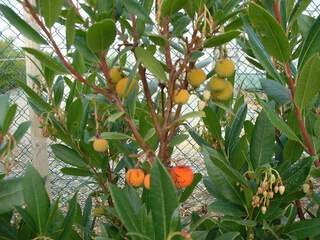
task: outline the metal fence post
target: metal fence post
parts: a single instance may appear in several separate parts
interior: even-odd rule
[[[30,108],[29,112],[30,116],[30,121],[32,122],[31,129],[32,152],[32,164],[39,172],[43,177],[47,177],[49,170],[49,165],[47,145],[47,140],[42,135],[41,129],[39,128],[40,124],[37,116],[34,111]],[[36,91],[39,91],[31,79],[30,76],[36,76],[40,79],[42,78],[41,74],[37,66],[40,66],[39,62],[32,56],[27,54],[26,57],[26,75],[27,83],[30,87]],[[40,46],[34,42],[29,40],[30,39],[25,39],[25,46],[29,48],[40,49]],[[34,29],[39,30],[36,24],[30,16],[29,14],[25,13],[25,19]],[[33,4],[35,4],[36,0],[28,0]],[[47,180],[47,189],[49,189],[48,184]]]

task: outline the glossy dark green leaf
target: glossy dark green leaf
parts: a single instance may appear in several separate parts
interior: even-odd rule
[[[110,193],[111,195],[118,215],[122,222],[128,230],[130,232],[139,232],[139,228],[134,211],[132,204],[128,204],[128,201],[130,201],[127,197],[123,190],[119,189],[117,186],[109,184]]]
[[[241,32],[237,30],[232,30],[218,35],[216,35],[208,39],[204,42],[204,47],[206,48],[210,48],[219,46],[228,42],[237,37]]]
[[[221,129],[219,117],[217,113],[210,107],[206,107],[204,108],[205,116],[203,119],[204,122],[206,126],[214,138],[219,139],[221,138]]]
[[[301,108],[305,108],[313,99],[316,94],[320,92],[320,83],[319,79],[320,73],[320,58],[318,54],[315,54],[306,61],[306,63],[303,67],[298,75],[298,78],[296,82],[296,88],[294,102]],[[320,27],[319,30],[320,32]]]
[[[296,239],[302,239],[311,238],[319,235],[320,234],[320,230],[319,226],[320,222],[320,218],[313,218],[315,219],[310,219],[299,221],[289,225],[290,226],[286,227],[285,232],[286,233],[294,237],[296,237]]]
[[[267,95],[269,97],[277,102],[277,103],[282,105],[287,103],[290,102],[291,98],[290,91],[277,81],[265,79],[261,79],[260,81],[263,89]]]
[[[140,47],[135,50],[135,51],[137,58],[151,73],[161,81],[166,82],[167,80],[167,78],[163,67],[161,63],[148,51]]]
[[[216,200],[208,206],[208,210],[213,212],[216,213],[220,213],[229,216],[233,216],[242,217],[246,216],[246,213],[243,208],[241,208],[238,206],[228,202],[219,200]]]
[[[63,227],[62,231],[59,237],[60,240],[67,240],[72,239],[73,225],[75,222],[76,217],[78,209],[77,200],[77,195],[76,195],[70,200],[69,204],[69,208],[66,216],[64,220]]]
[[[86,168],[86,165],[84,160],[77,152],[70,148],[64,145],[60,144],[53,144],[55,145],[51,145],[51,148],[56,158],[57,158],[65,163],[81,168]]]
[[[23,188],[23,193],[27,209],[26,209],[34,221],[36,225],[38,233],[42,235],[45,233],[46,224],[49,214],[50,203],[48,195],[45,186],[45,182],[36,169],[29,165],[26,170],[26,173],[24,177],[22,182]]]
[[[247,111],[247,105],[245,104],[243,104],[239,109],[235,115],[232,123],[230,128],[226,133],[225,143],[227,151],[231,153],[233,149],[239,140],[239,136],[243,127],[244,122],[246,117]]]
[[[249,17],[252,24],[254,28],[258,33],[263,44],[267,52],[272,56],[284,63],[288,61],[290,56],[289,42],[284,31],[275,18],[267,11],[263,8],[257,4],[251,2],[249,6]]]
[[[86,35],[86,39],[87,45],[91,51],[95,52],[99,52],[107,49],[114,42],[116,35],[116,29],[115,22],[110,19],[106,19],[99,22],[93,24],[89,29]]]
[[[64,0],[39,0],[39,9],[40,13],[44,18],[47,27],[48,26],[50,29],[58,19],[62,9],[63,3],[64,5]]]
[[[11,105],[6,113],[1,132],[4,134],[6,134],[10,127],[10,126],[13,122],[16,114],[17,108],[17,104],[12,104],[14,105]]]
[[[187,29],[186,29],[188,25],[189,25],[191,20],[190,17],[186,16],[183,16],[178,19],[178,20],[173,23],[173,30],[172,32],[173,36],[177,36],[178,37],[182,35]]]
[[[47,44],[47,41],[34,29],[27,23],[15,13],[12,9],[5,5],[1,4],[0,5],[0,10],[6,19],[23,35],[27,38],[39,44]]]
[[[250,25],[248,19],[242,16],[242,20],[244,24],[244,29],[248,36],[249,42],[250,45],[255,57],[259,60],[259,62],[270,76],[276,80],[282,82],[282,78],[274,66],[269,55],[267,53],[260,40],[255,32]]]
[[[230,154],[229,157],[229,161],[232,167],[235,169],[240,171],[249,158],[249,150],[248,141],[246,136],[242,136],[233,150]]]
[[[240,234],[239,232],[229,232],[224,234],[223,234],[220,236],[215,239],[217,240],[233,240],[237,238]]]
[[[16,206],[20,206],[24,203],[23,190],[21,178],[12,178],[14,179],[4,180],[0,180],[0,214],[3,214],[8,212],[12,210]]]
[[[53,86],[52,91],[53,89],[54,97],[54,104],[57,106],[59,106],[61,103],[63,99],[64,91],[64,79],[61,77],[59,77]]]
[[[67,117],[67,127],[71,133],[75,133],[80,130],[79,129],[82,119],[84,112],[84,107],[82,103],[81,99],[76,99],[71,105],[68,112]]]
[[[166,16],[170,16],[169,17],[174,14],[178,11],[183,8],[186,3],[186,1],[184,0],[163,0],[161,4],[161,15],[162,17]]]
[[[100,134],[100,137],[104,139],[111,140],[124,140],[132,138],[130,136],[123,133],[117,132],[104,132]]]
[[[287,192],[296,191],[306,180],[310,172],[311,166],[313,162],[312,158],[306,158],[300,160],[296,162],[287,169],[282,173],[282,179],[287,191]]]
[[[295,133],[288,125],[284,120],[279,117],[267,104],[261,101],[260,102],[260,103],[265,111],[267,115],[267,116],[273,125],[275,127],[278,129],[290,139],[298,142],[302,142],[300,140]]]
[[[288,140],[284,146],[283,153],[283,157],[284,161],[288,161],[293,163],[294,162],[298,160],[301,156],[304,150],[300,143],[296,142],[297,141]]]
[[[307,62],[309,58],[320,51],[320,43],[319,45],[320,39],[320,15],[319,15],[311,27],[306,39],[304,41],[302,49],[299,58],[298,68],[301,70]]]
[[[250,145],[250,158],[252,166],[256,169],[265,164],[269,164],[271,161],[274,153],[275,137],[275,129],[268,117],[264,111],[261,111],[257,119],[254,127]]]
[[[66,21],[65,28],[66,26],[66,41],[67,47],[69,50],[72,44],[73,46],[73,44],[75,40],[76,30],[75,26],[76,20],[76,12],[74,8],[70,8],[68,11]]]
[[[235,182],[241,183],[243,185],[248,186],[248,182],[246,180],[238,171],[233,168],[232,167],[222,155],[214,149],[204,146],[203,148],[206,154],[208,154],[210,158],[214,165],[218,168],[227,176]]]
[[[64,175],[77,176],[91,176],[92,174],[88,169],[76,168],[65,167],[61,169],[61,171]]]
[[[13,135],[15,139],[16,143],[16,144],[20,143],[20,142],[22,138],[28,130],[31,125],[31,121],[28,121],[21,123],[17,128],[14,133]]]
[[[3,114],[0,114],[0,131],[3,127],[3,124],[5,120],[7,111],[8,111],[9,107],[9,95],[7,94],[4,94],[0,95],[0,112]]]
[[[178,206],[178,201],[174,186],[171,178],[169,174],[161,162],[157,160],[154,164],[151,173],[151,179],[150,200],[152,216],[154,226],[156,226],[155,231],[155,240],[161,240],[166,239],[169,233],[171,219],[174,212]]]
[[[148,23],[153,23],[151,17],[150,19],[149,15],[141,4],[135,0],[125,0],[127,1],[123,1],[123,3],[127,11],[132,14],[138,17],[138,19],[142,19],[144,21]]]
[[[57,73],[66,73],[67,71],[67,70],[62,63],[58,61],[54,58],[43,52],[33,48],[23,48],[26,52],[32,55],[37,59],[41,62],[40,63],[47,67],[53,71]]]

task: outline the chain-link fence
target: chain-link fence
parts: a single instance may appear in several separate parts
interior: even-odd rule
[[[0,17],[0,94],[9,93],[12,101],[18,104],[18,111],[15,123],[16,127],[20,122],[28,120],[29,114],[29,107],[25,96],[22,91],[16,88],[16,81],[26,79],[25,68],[25,59],[21,49],[24,45],[24,38],[7,21],[1,14]],[[248,62],[235,41],[228,44],[228,53],[231,58],[234,59],[237,65],[237,71],[235,87],[239,89],[240,87],[247,99],[249,110],[248,117],[254,120],[256,105],[253,97],[250,97],[249,90],[260,88],[259,79],[262,76],[260,72],[250,64]],[[67,200],[78,189],[85,185],[83,181],[78,178],[63,175],[59,170],[64,166],[60,161],[56,161],[48,148],[49,154],[49,178],[51,191],[51,195],[55,197],[62,194],[62,200]],[[173,155],[173,159],[178,163],[187,164],[192,166],[196,172],[204,172],[204,165],[202,157],[198,150],[198,146],[190,138],[178,146]],[[32,161],[32,140],[30,134],[27,134],[15,151],[15,166],[12,172],[16,175],[21,175],[27,163]],[[193,197],[188,203],[187,209],[192,206],[198,206],[200,201],[202,206],[209,200],[203,185],[199,185]],[[54,37],[62,48],[64,48],[65,31],[58,25],[53,29]],[[307,9],[306,14],[316,17],[320,12],[320,0],[313,0]],[[22,16],[23,12],[23,8],[17,1],[5,0],[0,0],[0,3],[9,6]],[[194,100],[182,111],[187,112],[194,111],[197,107],[197,100]],[[201,58],[215,59],[218,53],[212,52],[208,52]],[[194,122],[187,122],[191,126],[195,126],[198,120],[191,120]],[[207,73],[211,70],[213,64],[207,65]],[[84,200],[85,194],[79,196]]]

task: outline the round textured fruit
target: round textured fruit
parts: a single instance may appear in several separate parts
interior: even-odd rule
[[[188,82],[194,87],[198,87],[205,81],[206,77],[206,76],[205,72],[201,69],[192,69],[189,73],[188,71],[187,78]]]
[[[120,81],[123,77],[123,75],[121,69],[118,67],[116,67],[109,70],[109,75],[111,79],[112,84],[113,83],[116,83]]]
[[[136,85],[136,80],[132,80],[130,85],[131,86],[127,87],[128,83],[128,78],[123,78],[117,83],[116,87],[116,91],[118,95],[122,97],[126,97]]]
[[[188,101],[190,96],[189,92],[185,89],[182,89],[176,93],[174,97],[174,102],[177,104],[186,104]]]
[[[147,174],[144,179],[144,187],[149,190],[150,189],[151,175],[149,174]]]
[[[93,149],[98,152],[105,152],[107,150],[108,146],[108,141],[104,139],[98,138],[96,138],[93,143]]]
[[[233,75],[235,71],[235,67],[234,62],[230,59],[219,59],[215,66],[215,71],[218,75],[219,77],[226,78],[231,77]]]
[[[227,81],[225,79],[218,77],[212,77],[209,83],[209,84],[211,91],[215,92],[219,92],[223,91],[226,87],[227,85]]]
[[[185,188],[191,185],[193,181],[194,177],[194,176],[193,172],[191,168],[187,166],[179,166],[169,169],[169,171],[170,173],[174,183],[177,188],[180,189]]]
[[[215,100],[223,102],[223,101],[227,101],[231,99],[233,94],[233,85],[229,82],[227,80],[226,87],[223,91],[217,92],[212,92],[212,98]]]
[[[138,187],[142,185],[144,181],[145,175],[143,170],[136,168],[132,169],[129,169],[126,174],[126,180],[128,184],[134,187]]]

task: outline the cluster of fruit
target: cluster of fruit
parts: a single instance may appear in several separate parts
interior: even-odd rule
[[[203,95],[204,102],[203,100],[199,104],[200,111],[204,108],[209,100],[212,99],[216,101],[224,102],[230,100],[233,94],[233,84],[227,79],[234,75],[235,69],[235,63],[230,59],[227,58],[218,60],[215,66],[215,72],[216,74],[212,77],[207,85]],[[198,69],[194,68],[189,71],[187,75],[187,79],[189,84],[194,88],[198,88],[207,78],[206,74],[202,69]],[[190,95],[187,89],[182,89],[175,92],[174,101],[177,104],[184,104],[188,102]]]
[[[119,67],[115,67],[109,70],[109,75],[112,83],[115,84],[115,89],[117,94],[121,97],[125,97],[137,86],[137,82],[134,78],[133,80],[129,82],[129,78],[125,77],[123,73]],[[129,86],[127,85],[130,84]]]
[[[194,177],[194,176],[193,172],[191,168],[186,166],[177,166],[168,169],[172,179],[177,189],[180,189],[185,188],[191,185],[193,181]],[[149,190],[150,188],[151,177],[150,174],[145,174],[145,173],[142,169],[138,168],[132,168],[127,171],[126,176],[126,181],[130,186],[137,187],[144,185],[145,188]]]
[[[280,195],[283,195],[285,191],[285,187],[282,182],[281,178],[277,171],[273,169],[269,169],[265,172],[264,179],[260,184],[255,195],[252,198],[252,205],[254,208],[258,208],[261,206],[260,211],[261,209],[262,214],[265,214],[270,204],[270,200],[274,198],[274,194],[280,193]]]

